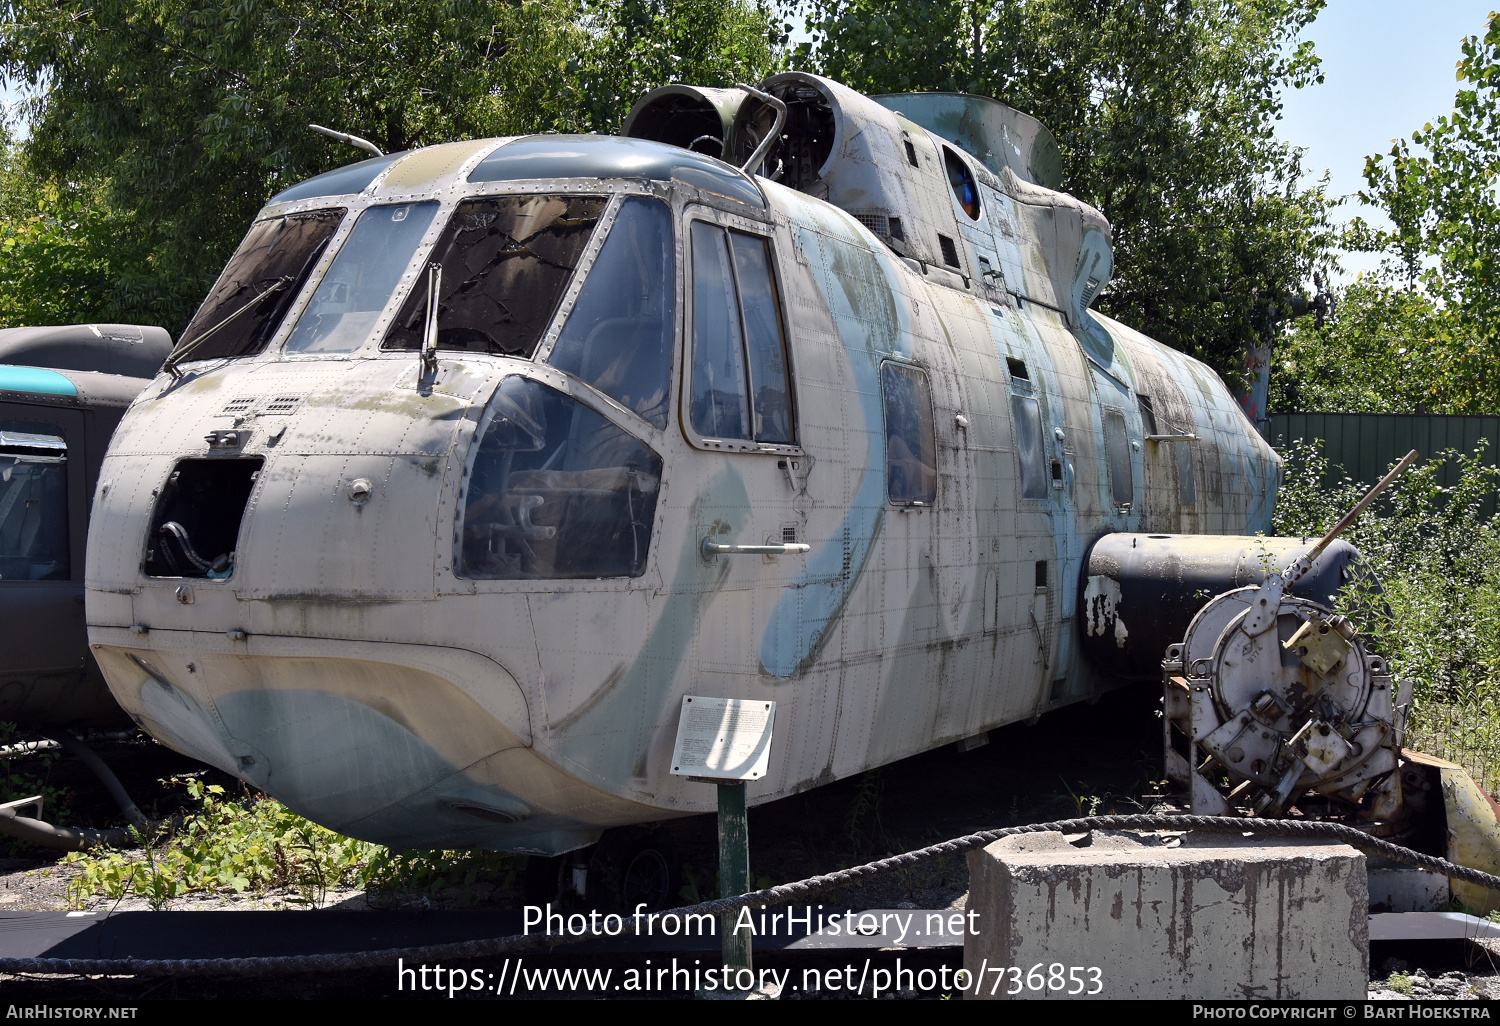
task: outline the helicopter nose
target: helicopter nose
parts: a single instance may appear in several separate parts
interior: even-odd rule
[[[230,750],[236,759],[238,775],[306,817],[344,833],[350,825],[454,774],[458,768],[424,739],[382,711],[347,696],[325,691],[297,689],[284,691],[239,690],[216,704],[225,728],[236,739]]]
[[[531,739],[525,701],[517,682],[497,664],[471,653],[432,647],[380,646],[388,662],[349,658],[344,643],[302,639],[294,643],[308,654],[286,655],[287,639],[250,639],[225,645],[217,635],[173,639],[173,649],[103,645],[95,650],[116,675],[139,682],[118,695],[137,720],[174,747],[238,776],[301,814],[341,832],[382,842],[403,832],[397,822],[379,818],[384,811],[417,801],[430,816],[434,805],[455,813],[457,824],[468,825],[525,820],[531,810],[503,793],[465,795],[465,774],[512,749],[524,749]],[[264,644],[284,649],[274,654],[252,651]]]

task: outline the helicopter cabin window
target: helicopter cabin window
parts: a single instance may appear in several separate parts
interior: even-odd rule
[[[410,204],[369,207],[363,212],[322,279],[284,347],[287,352],[324,353],[347,353],[363,346],[398,285],[438,208],[436,201]]]
[[[432,257],[397,315],[381,347],[388,350],[420,350],[427,318],[428,283],[434,267],[440,270],[436,342],[439,349],[531,358],[550,321],[607,203],[604,197],[530,195],[471,198],[460,203],[433,249]]]
[[[330,208],[286,215],[256,222],[227,264],[214,287],[180,337],[176,352],[192,360],[248,356],[261,352],[278,329],[285,314],[344,217],[344,208]]]
[[[67,580],[71,577],[67,496],[67,445],[52,425],[0,421],[0,582]]]
[[[1104,423],[1109,463],[1112,501],[1116,507],[1129,507],[1133,505],[1133,475],[1130,457],[1130,448],[1124,415],[1120,411],[1107,409],[1104,413]]]
[[[980,204],[979,193],[972,173],[966,163],[950,148],[944,147],[945,166],[954,195],[960,207],[971,220],[978,220],[980,216]]]
[[[464,500],[458,576],[473,579],[527,580],[531,579],[636,577],[645,571],[663,462],[652,449],[579,402],[533,380],[511,375],[499,384],[485,414]]]
[[[794,445],[791,396],[785,340],[767,239],[696,220],[691,227],[693,282],[693,364],[690,416],[693,429],[704,438]]]
[[[548,363],[593,385],[660,428],[666,427],[675,323],[674,241],[669,207],[658,200],[642,197],[626,197],[548,359]]]
[[[891,504],[909,506],[932,506],[936,501],[937,483],[935,435],[930,387],[925,373],[920,369],[886,361],[881,367],[881,383],[885,425],[887,465],[887,493]]]
[[[1032,499],[1045,498],[1048,494],[1049,485],[1042,431],[1042,423],[1038,401],[1034,396],[1013,394],[1011,398],[1013,425],[1020,472],[1020,489],[1022,497]]]

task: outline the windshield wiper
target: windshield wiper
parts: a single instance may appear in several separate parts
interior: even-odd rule
[[[182,375],[177,366],[207,340],[225,326],[266,297],[279,290],[287,287],[295,279],[291,276],[282,276],[254,297],[239,307],[190,343],[170,355],[161,368],[173,376],[174,380],[180,380]]]

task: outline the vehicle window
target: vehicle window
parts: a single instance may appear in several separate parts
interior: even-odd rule
[[[925,373],[916,368],[888,362],[881,366],[881,381],[885,423],[887,462],[887,490],[890,502],[899,505],[931,505],[935,503],[937,486],[935,435],[930,388]]]
[[[459,576],[473,579],[535,579],[639,576],[643,572],[650,542],[662,466],[661,458],[649,447],[586,406],[538,382],[512,375],[501,382],[487,409],[464,505]]]
[[[1179,486],[1179,501],[1185,505],[1192,505],[1196,502],[1195,482],[1191,442],[1180,442],[1173,445],[1177,465]]]
[[[1019,459],[1022,497],[1036,499],[1045,498],[1049,492],[1039,404],[1033,396],[1013,395],[1011,400],[1016,447]]]
[[[548,359],[548,363],[593,385],[660,428],[666,426],[675,323],[675,257],[670,208],[658,200],[640,197],[626,197]]]
[[[1116,410],[1105,410],[1104,421],[1109,462],[1112,499],[1116,506],[1133,506],[1133,479],[1127,430],[1123,414]]]
[[[793,442],[789,384],[785,344],[766,239],[739,232],[730,233],[744,320],[750,376],[755,441],[788,444]]]
[[[317,288],[284,347],[287,352],[326,353],[351,352],[365,343],[378,318],[389,302],[438,209],[436,201],[412,204],[368,207],[361,215]]]
[[[601,197],[527,195],[474,198],[460,203],[434,248],[430,264],[442,267],[437,328],[439,349],[530,358],[551,318],[607,202]],[[426,272],[413,288],[381,346],[386,349],[420,350],[427,316]]]
[[[706,222],[694,221],[691,233],[693,272],[693,383],[690,419],[695,430],[706,438],[748,439],[749,413],[740,319],[725,231]]]
[[[980,213],[980,203],[979,194],[971,171],[962,159],[951,149],[944,147],[945,165],[953,192],[960,206],[971,220],[978,220]]]
[[[68,528],[66,442],[51,425],[0,421],[0,581],[46,581],[71,579]]]
[[[176,352],[194,360],[246,356],[261,352],[279,327],[283,317],[344,216],[344,208],[329,208],[256,221],[232,257],[214,287],[180,337]]]
[[[705,438],[751,440],[782,445],[795,442],[788,362],[768,239],[698,221],[691,228],[693,272],[693,375],[690,417],[694,429]]]

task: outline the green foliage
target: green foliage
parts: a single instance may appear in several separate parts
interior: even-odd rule
[[[1500,624],[1500,524],[1484,515],[1485,500],[1500,487],[1500,469],[1483,463],[1483,446],[1473,454],[1442,452],[1407,470],[1381,501],[1346,533],[1383,586],[1378,602],[1354,588],[1346,605],[1377,652],[1389,658],[1395,678],[1414,683],[1413,719],[1409,725],[1410,746],[1463,763],[1488,788],[1500,783]],[[1329,488],[1330,469],[1318,445],[1298,442],[1287,448],[1287,477],[1278,499],[1273,531],[1283,535],[1317,535],[1330,528],[1366,488],[1346,478]],[[1441,483],[1444,466],[1457,467],[1457,484],[1445,488]]]
[[[330,886],[355,885],[376,852],[376,846],[339,836],[292,813],[276,802],[267,800],[242,804],[225,800],[224,788],[193,779],[186,782],[189,795],[200,805],[197,812],[187,817],[180,830],[158,846],[144,845],[141,853],[111,850],[70,853],[62,862],[80,866],[81,872],[70,884],[70,896],[79,903],[94,893],[117,899],[126,893],[147,898],[157,907],[193,891],[231,890],[236,893],[294,886],[303,902],[319,904]]]
[[[146,306],[138,273],[111,274],[112,266],[126,266],[132,258],[149,265],[149,254],[142,251],[131,230],[134,218],[110,206],[100,185],[79,186],[39,172],[27,151],[0,123],[0,326],[92,320],[129,321]]]
[[[254,215],[271,194],[297,181],[359,158],[356,151],[307,131],[311,122],[368,137],[387,152],[461,138],[543,131],[614,130],[638,92],[680,77],[717,85],[771,71],[782,33],[768,10],[752,2],[613,0],[420,0],[398,5],[365,0],[12,0],[0,25],[0,75],[46,86],[31,110],[27,161],[40,182],[57,183],[66,201],[46,221],[64,235],[43,237],[31,247],[41,253],[27,279],[51,295],[45,318],[70,321],[100,289],[141,298],[123,307],[176,332],[194,309]],[[79,224],[119,216],[134,245],[105,261],[51,259]],[[19,315],[0,308],[0,324],[17,323]],[[87,254],[112,253],[94,245]]]
[[[1467,404],[1466,390],[1452,391],[1453,383],[1436,372],[1438,364],[1434,357],[1444,335],[1442,312],[1424,292],[1393,284],[1386,275],[1360,279],[1339,292],[1336,315],[1320,327],[1312,318],[1297,319],[1277,342],[1273,355],[1270,409],[1281,411],[1388,413],[1454,413]]]
[[[1416,681],[1418,700],[1468,702],[1494,693],[1500,681],[1500,528],[1483,514],[1484,500],[1500,486],[1500,468],[1483,463],[1483,448],[1471,454],[1441,452],[1406,470],[1373,511],[1365,514],[1345,535],[1382,583],[1388,612],[1376,606],[1363,612],[1361,628],[1375,638],[1375,648],[1389,658],[1396,676]],[[1299,441],[1288,448],[1286,481],[1278,498],[1273,531],[1287,535],[1317,535],[1330,528],[1367,487],[1346,479],[1333,489],[1325,488],[1330,469],[1319,448]],[[1441,484],[1442,469],[1450,463],[1458,468],[1458,484],[1448,488]]]
[[[581,24],[591,41],[577,56],[577,130],[615,132],[636,100],[652,89],[679,80],[702,86],[725,87],[741,82],[752,83],[781,68],[789,26],[779,23],[771,3],[760,0],[740,4],[703,0],[585,0]]]
[[[79,905],[95,894],[114,899],[129,895],[146,898],[154,909],[192,892],[262,892],[285,887],[296,890],[293,900],[318,908],[333,887],[367,888],[376,891],[437,891],[448,886],[472,887],[481,877],[511,882],[520,863],[519,856],[479,851],[394,852],[385,847],[341,836],[298,816],[274,800],[258,796],[238,802],[228,800],[222,787],[191,779],[185,785],[198,810],[187,816],[180,829],[164,840],[142,838],[138,851],[98,850],[68,854],[62,861],[80,868],[69,888],[70,898]]]
[[[363,886],[376,891],[410,893],[423,891],[433,895],[446,888],[463,887],[465,901],[473,898],[475,884],[487,881],[507,885],[515,883],[526,858],[510,853],[478,850],[396,851],[376,846],[376,850],[362,871],[359,880]]]
[[[864,772],[858,779],[845,818],[844,827],[846,836],[856,850],[864,850],[882,846],[890,847],[890,839],[883,822],[881,810],[883,803],[885,780],[882,770],[878,768]]]
[[[1390,975],[1387,981],[1387,987],[1396,993],[1411,996],[1414,990],[1412,979],[1407,973],[1395,972]]]
[[[1359,198],[1386,211],[1394,227],[1378,230],[1357,218],[1350,227],[1348,246],[1388,254],[1406,287],[1421,296],[1406,302],[1408,308],[1424,306],[1418,334],[1424,345],[1420,387],[1429,408],[1459,414],[1493,413],[1500,394],[1500,194],[1500,22],[1492,14],[1484,35],[1465,38],[1456,74],[1460,84],[1453,111],[1394,143],[1388,154],[1369,157],[1365,169],[1366,187]],[[1374,359],[1386,348],[1377,320],[1364,327]]]
[[[1283,89],[1320,81],[1317,56],[1300,34],[1323,6],[1322,0],[943,0],[811,0],[807,23],[815,38],[795,59],[865,92],[952,90],[991,95],[1040,119],[1059,139],[1067,190],[1099,208],[1113,224],[1117,271],[1098,308],[1178,349],[1197,355],[1231,380],[1243,371],[1245,344],[1267,339],[1288,298],[1323,260],[1331,236],[1323,187],[1302,188],[1299,152],[1273,137]]]

